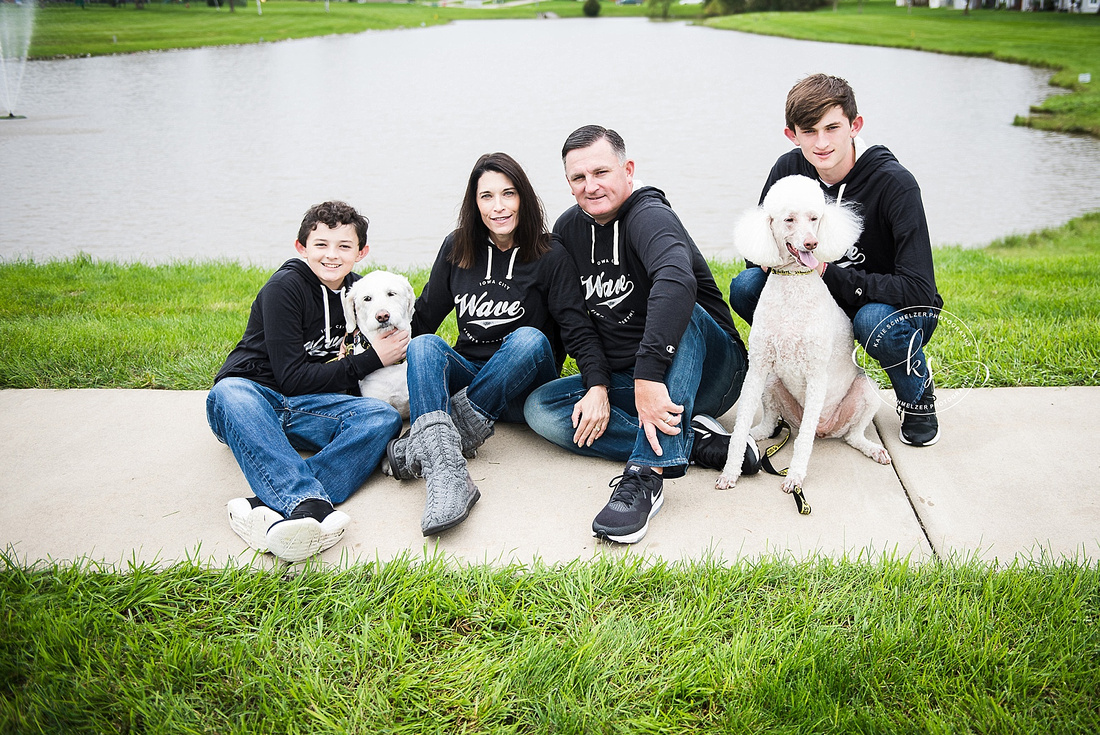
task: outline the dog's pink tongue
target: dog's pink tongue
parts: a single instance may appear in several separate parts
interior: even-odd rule
[[[815,268],[820,263],[811,252],[798,250],[797,252],[797,256],[800,262],[806,267],[811,269]]]

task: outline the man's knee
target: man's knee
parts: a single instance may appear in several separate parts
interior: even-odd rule
[[[731,280],[729,301],[734,312],[748,323],[752,323],[752,317],[767,279],[767,273],[757,266],[742,271]]]

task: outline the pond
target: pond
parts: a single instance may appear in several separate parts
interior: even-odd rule
[[[641,181],[662,188],[707,256],[733,257],[728,235],[739,212],[755,204],[771,163],[791,146],[782,134],[785,91],[805,74],[824,71],[848,78],[857,92],[867,142],[887,144],[921,184],[934,243],[979,246],[1004,235],[1055,225],[1100,206],[1098,140],[1013,127],[1012,119],[1051,93],[1048,72],[986,60],[880,48],[798,41],[638,19],[468,21],[430,28],[374,32],[255,45],[28,63],[17,110],[26,120],[0,121],[0,257],[54,258],[82,251],[100,258],[148,262],[213,257],[273,267],[291,254],[298,223],[308,205],[331,198],[346,199],[370,217],[371,262],[397,267],[429,263],[453,223],[466,176],[479,154],[500,149],[523,163],[545,203],[550,222],[572,202],[561,168],[560,148],[568,132],[594,122],[622,132]]]

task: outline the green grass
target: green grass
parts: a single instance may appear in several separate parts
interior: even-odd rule
[[[835,13],[831,7],[810,13],[764,13],[727,16],[706,21],[710,27],[811,40],[896,47],[991,58],[1056,70],[1051,83],[1072,90],[1072,94],[1055,96],[1032,108],[1032,114],[1016,122],[1043,129],[1100,135],[1100,16],[1095,14],[1029,13],[989,10],[971,10],[968,16],[957,10],[896,7],[893,0],[844,0]],[[1092,83],[1078,82],[1078,73],[1091,73]]]
[[[257,13],[254,1],[230,14],[227,5],[221,9],[208,7],[203,0],[192,0],[189,4],[153,2],[140,11],[129,5],[113,8],[105,4],[90,5],[83,9],[69,5],[49,5],[38,9],[30,52],[31,58],[53,58],[220,45],[254,43],[317,36],[435,25],[461,19],[534,18],[538,12],[553,12],[562,17],[582,17],[582,3],[571,0],[542,0],[537,4],[506,7],[487,5],[480,9],[457,7],[432,7],[428,4],[330,2],[327,12],[323,1],[271,0],[262,4],[262,16]],[[611,2],[603,2],[600,17],[644,16],[644,5],[618,6]],[[699,15],[701,5],[674,7],[673,16]]]
[[[0,340],[6,347],[0,355],[0,388],[140,388],[205,389],[243,331],[252,300],[271,270],[222,262],[187,262],[156,266],[107,262],[83,256],[40,263],[24,260],[0,262]],[[1043,386],[1100,385],[1100,218],[1098,212],[1053,229],[1000,241],[982,250],[936,249],[937,284],[945,299],[945,308],[969,329],[973,337],[942,328],[927,349],[930,359],[945,366],[978,357],[990,369],[990,386]],[[717,281],[724,291],[740,264],[712,263]],[[944,387],[970,386],[967,374],[938,373]],[[427,269],[407,273],[418,292],[427,278]],[[452,342],[456,335],[452,315],[440,332]]]
[[[1100,571],[1074,562],[997,568],[973,562],[917,565],[899,559],[881,562],[764,560],[727,565],[708,561],[672,565],[633,558],[519,568],[457,567],[438,558],[405,558],[381,564],[307,570],[297,576],[233,567],[212,570],[185,562],[166,569],[52,565],[32,570],[0,560],[0,731],[64,733],[311,733],[440,732],[689,733],[693,732],[1088,733],[1100,730]]]

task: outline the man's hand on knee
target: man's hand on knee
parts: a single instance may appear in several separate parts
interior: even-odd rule
[[[656,455],[662,457],[663,451],[660,446],[657,435],[658,431],[667,435],[677,435],[681,432],[680,426],[684,407],[672,402],[664,382],[635,379],[635,403],[638,413],[639,423]]]

